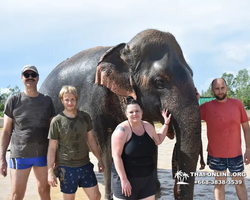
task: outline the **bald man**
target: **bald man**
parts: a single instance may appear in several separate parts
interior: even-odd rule
[[[225,184],[235,184],[238,197],[241,200],[248,200],[247,192],[244,180],[244,161],[246,165],[250,163],[250,130],[248,122],[248,117],[244,107],[241,101],[237,99],[228,98],[227,95],[228,88],[225,80],[221,78],[217,78],[212,81],[212,91],[216,99],[206,103],[200,106],[201,116],[202,120],[206,121],[207,126],[208,148],[207,146],[208,156],[207,163],[210,169],[214,170],[219,176],[215,176],[215,186],[214,191],[216,200],[225,200]],[[244,157],[242,156],[241,141],[241,126],[243,130],[246,146]],[[228,174],[232,179],[227,180],[227,175],[224,174]],[[231,173],[227,173],[227,168],[228,170]]]

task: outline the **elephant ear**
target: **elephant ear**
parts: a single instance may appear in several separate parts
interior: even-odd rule
[[[121,58],[121,53],[120,53],[125,46],[127,44],[123,43],[122,43],[118,45],[111,48],[104,53],[100,59],[98,63],[96,74],[95,81],[96,84],[104,86],[108,88],[113,92],[118,95],[125,96],[132,96],[135,100],[136,98],[136,94],[133,88],[133,82],[130,69],[127,63],[122,59]]]

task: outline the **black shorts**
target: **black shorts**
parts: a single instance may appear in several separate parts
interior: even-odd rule
[[[142,199],[156,194],[156,190],[155,185],[156,181],[155,181],[153,173],[149,176],[145,177],[128,177],[128,179],[132,187],[131,194],[131,196],[127,197],[122,194],[122,190],[120,178],[117,173],[111,172],[111,188],[113,193],[116,198],[129,200],[133,200]]]

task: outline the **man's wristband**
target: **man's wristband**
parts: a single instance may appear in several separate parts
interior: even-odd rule
[[[169,123],[164,123],[164,125],[169,125]]]

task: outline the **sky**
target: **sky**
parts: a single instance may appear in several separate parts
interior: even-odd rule
[[[24,87],[21,81],[21,70],[24,65],[33,64],[38,68],[40,78],[38,88],[53,69],[61,62],[83,50],[97,46],[113,46],[124,42],[128,42],[138,33],[146,29],[151,28],[172,33],[180,44],[186,60],[194,72],[193,81],[199,92],[206,91],[214,78],[220,77],[224,72],[236,75],[239,70],[245,69],[250,70],[250,0],[244,0],[128,0],[124,1],[110,0],[52,0],[0,0],[0,92],[4,92],[7,86],[13,87],[17,86],[23,91]]]

